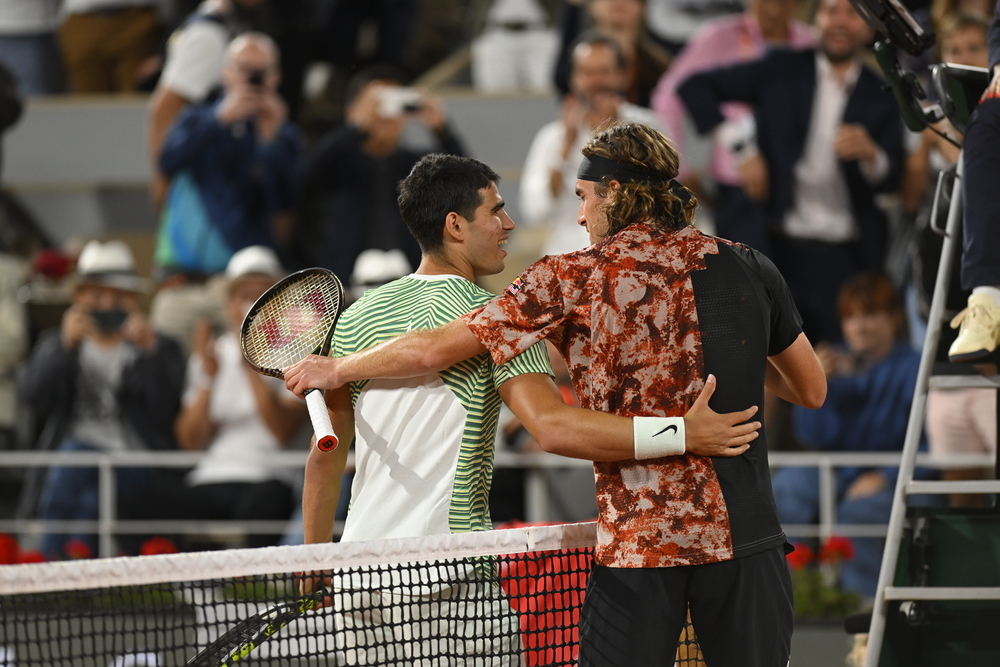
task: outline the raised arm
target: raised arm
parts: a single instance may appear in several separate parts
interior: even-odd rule
[[[804,407],[816,409],[822,406],[826,396],[827,388],[826,377],[821,363],[804,333],[800,333],[793,343],[781,352],[768,358],[765,382],[765,387],[781,398]]]

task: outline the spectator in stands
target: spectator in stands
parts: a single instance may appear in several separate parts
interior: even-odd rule
[[[63,87],[59,53],[55,33],[60,0],[5,0],[0,6],[0,62],[6,65],[14,76],[21,94],[25,96],[47,95],[60,92]]]
[[[832,341],[841,337],[836,305],[838,290],[845,280],[862,269],[881,271],[885,260],[887,228],[885,216],[876,203],[876,194],[897,188],[903,160],[901,113],[894,99],[882,92],[883,80],[863,63],[860,53],[873,34],[848,0],[821,0],[816,19],[820,34],[818,50],[773,50],[760,60],[695,74],[679,86],[677,91],[702,134],[724,125],[723,103],[737,101],[752,105],[756,127],[754,139],[757,156],[747,158],[742,170],[745,175],[752,170],[763,194],[774,251],[774,261],[787,281],[803,318],[803,328],[811,341]]]
[[[237,37],[227,48],[223,73],[223,95],[220,100],[191,107],[180,116],[163,145],[159,160],[161,171],[172,179],[162,215],[155,256],[158,266],[208,274],[223,270],[235,251],[251,245],[278,247],[290,239],[291,214],[298,177],[299,145],[297,131],[287,119],[287,107],[277,93],[280,76],[278,51],[272,40],[264,34],[252,32]]]
[[[946,118],[920,134],[909,133],[910,144],[916,143],[907,156],[900,191],[903,213],[913,221],[915,237],[911,248],[913,283],[918,311],[913,314],[920,317],[913,328],[919,331],[924,330],[935,285],[943,239],[931,226],[931,212],[936,185],[941,172],[952,167],[958,160],[962,136]],[[986,68],[988,64],[987,41],[988,21],[972,14],[956,14],[943,18],[937,37],[939,61],[974,67]],[[954,262],[945,310],[956,313],[963,308],[969,293],[961,289],[958,263]],[[942,229],[946,226],[949,207],[944,198],[938,208],[936,226]],[[942,333],[941,353],[954,341],[954,335],[946,328]],[[950,187],[946,187],[945,193],[950,195]],[[950,141],[938,133],[946,134]]]
[[[167,180],[159,171],[159,158],[162,144],[175,118],[188,105],[206,102],[220,84],[227,45],[234,36],[248,29],[248,13],[268,0],[203,0],[195,12],[188,16],[169,40],[166,61],[161,75],[150,101],[148,140],[149,154],[154,166],[151,193],[157,209],[162,203],[167,189]]]
[[[156,6],[159,0],[64,0],[62,4],[65,17],[59,29],[59,42],[71,91],[78,93],[134,92],[139,90],[140,84],[150,73],[150,65],[158,60],[156,53],[159,40],[160,25]]]
[[[578,250],[589,245],[588,233],[576,222],[579,203],[574,191],[579,164],[582,160],[581,150],[597,129],[614,120],[632,121],[655,125],[657,120],[651,111],[627,102],[621,95],[625,79],[625,59],[617,41],[596,33],[587,33],[580,38],[572,53],[570,77],[570,90],[563,100],[561,118],[542,127],[534,137],[524,164],[520,189],[520,205],[526,225],[543,225],[551,229],[543,254],[557,254]]]
[[[77,266],[77,282],[71,307],[64,313],[61,329],[44,332],[19,375],[19,397],[45,424],[37,447],[65,452],[84,451],[168,450],[176,448],[172,426],[179,408],[185,362],[177,343],[155,333],[140,311],[140,298],[145,286],[135,273],[132,253],[122,241],[90,242],[82,249]],[[50,469],[38,502],[38,516],[43,519],[63,520],[80,519],[96,520],[99,512],[97,469],[55,466]],[[134,496],[157,476],[155,470],[118,468],[116,478],[119,508],[130,505]],[[49,559],[63,558],[67,536],[51,534],[43,538],[42,549]],[[79,539],[96,555],[96,541],[93,535],[79,535]]]
[[[979,104],[972,113],[964,142],[962,190],[963,204],[963,248],[961,262],[961,281],[963,289],[972,290],[965,309],[954,318],[951,325],[959,330],[957,338],[949,349],[949,359],[953,362],[978,361],[993,353],[1000,342],[1000,249],[1000,204],[995,191],[995,176],[1000,166],[1000,56],[1000,0],[998,0],[988,35],[989,65],[992,78]]]
[[[862,273],[844,284],[839,294],[838,309],[843,329],[844,347],[820,344],[816,350],[828,380],[827,401],[816,411],[793,407],[793,420],[797,439],[805,448],[827,451],[873,452],[902,450],[919,367],[919,355],[902,340],[903,311],[892,284],[881,274]],[[841,467],[836,469],[836,522],[842,524],[888,523],[898,468]],[[810,524],[819,517],[819,477],[817,468],[786,467],[774,473],[772,484],[779,516],[783,524]],[[841,587],[869,598],[875,594],[884,539],[856,538],[854,558],[841,564]]]
[[[800,5],[799,0],[750,0],[744,12],[711,20],[703,24],[677,56],[653,93],[652,106],[680,154],[685,154],[685,109],[676,92],[677,86],[694,73],[761,58],[770,47],[785,46],[797,49],[811,48],[816,44],[812,27],[793,19]],[[711,161],[707,166],[707,175],[714,185],[715,197],[713,205],[716,235],[746,244],[771,256],[764,208],[760,200],[766,198],[766,183],[752,181],[753,173],[742,175],[740,158],[722,141],[716,139],[712,145]],[[740,129],[753,124],[753,111],[743,103],[723,104],[722,112],[735,139],[739,139]],[[697,182],[700,176],[692,171],[679,176],[688,186],[703,191]]]
[[[404,224],[396,203],[396,187],[423,155],[433,152],[464,155],[465,149],[450,128],[442,102],[434,95],[401,86],[405,76],[394,67],[373,66],[357,74],[349,86],[346,123],[319,140],[306,166],[304,177],[304,212],[299,216],[296,249],[302,264],[327,266],[344,280],[353,275],[357,258],[367,249],[402,250],[409,263],[409,271],[420,264],[420,249]],[[410,147],[402,142],[404,125],[412,119],[432,133],[432,147]]]
[[[547,10],[553,3],[540,0],[493,0],[490,5],[483,30],[473,41],[471,55],[471,71],[473,84],[478,91],[487,92],[522,90],[545,92],[552,87],[552,73],[559,48],[559,39]]]
[[[966,306],[951,323],[959,334],[948,350],[949,360],[956,362],[988,362],[1000,341],[1000,260],[996,246],[999,215],[995,185],[1000,146],[1000,2],[998,2],[988,35],[989,65],[992,78],[967,126],[962,156],[963,246],[961,261],[961,288],[972,291]],[[931,449],[937,456],[958,453],[995,453],[997,445],[997,414],[994,390],[957,389],[953,390],[934,390],[928,395],[927,426]],[[945,470],[944,478],[956,480],[981,478],[983,470]],[[954,505],[980,505],[984,499],[981,495],[952,495],[949,502]]]
[[[571,62],[575,46],[579,38],[583,21],[583,4],[585,4],[592,30],[609,37],[617,43],[623,56],[624,74],[620,92],[628,102],[648,108],[653,90],[670,63],[670,54],[652,38],[645,26],[646,0],[577,0],[568,2],[564,8],[562,28],[562,48],[556,67],[555,79],[558,89],[565,94],[571,91]]]
[[[206,452],[182,486],[166,489],[151,489],[150,497],[140,504],[144,519],[288,520],[295,507],[291,470],[274,467],[266,462],[267,454],[279,451],[291,441],[306,419],[306,407],[277,380],[256,373],[243,359],[238,335],[244,317],[255,300],[285,274],[275,253],[265,246],[249,246],[232,255],[225,272],[227,330],[216,337],[209,323],[203,320],[196,330],[194,354],[190,357],[182,408],[176,420],[176,436],[181,449]],[[247,547],[276,545],[281,535],[248,535]]]

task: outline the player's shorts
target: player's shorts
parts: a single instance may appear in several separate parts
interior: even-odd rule
[[[706,662],[713,667],[785,667],[789,660],[793,622],[793,599],[791,579],[782,546],[768,551],[737,559],[700,565],[659,568],[612,568],[595,565],[589,583],[580,623],[580,667],[617,667],[623,665],[674,665],[676,646],[690,606],[691,620]]]

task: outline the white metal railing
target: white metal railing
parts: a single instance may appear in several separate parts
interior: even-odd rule
[[[0,519],[0,532],[35,535],[52,532],[93,532],[99,536],[99,556],[114,555],[113,534],[168,533],[239,533],[270,534],[285,533],[289,524],[284,521],[239,521],[191,520],[125,521],[115,517],[115,467],[150,467],[189,468],[195,466],[204,454],[200,452],[125,451],[107,452],[0,451],[0,467],[10,468],[59,466],[68,467],[97,467],[99,474],[99,514],[98,519],[65,521],[30,519]],[[836,524],[835,469],[844,466],[883,467],[899,465],[901,453],[837,452],[798,452],[778,451],[768,453],[771,468],[792,467],[814,467],[819,469],[820,498],[819,519],[817,524],[783,526],[790,537],[817,537],[825,539],[832,535],[852,537],[884,537],[888,524]],[[548,483],[544,474],[545,469],[590,468],[592,462],[544,453],[519,453],[499,450],[494,464],[498,468],[524,468],[526,472],[525,489],[525,520],[531,522],[551,520]],[[992,468],[996,461],[992,455],[956,455],[943,459],[920,453],[917,459],[917,466],[942,469],[973,468]],[[306,461],[307,451],[274,452],[265,460],[271,467],[301,469]]]

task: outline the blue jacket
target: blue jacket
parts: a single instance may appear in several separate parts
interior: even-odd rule
[[[856,375],[829,378],[826,401],[821,408],[813,410],[795,406],[792,413],[795,436],[804,447],[826,451],[878,452],[888,451],[902,452],[911,405],[914,394],[920,358],[918,353],[904,343],[897,343],[888,357],[872,367]],[[868,469],[859,467],[842,467],[837,469],[838,495],[842,494],[854,479]],[[899,468],[889,467],[881,470],[890,483],[895,483]],[[921,449],[926,449],[925,442],[921,442]]]
[[[292,210],[299,178],[299,143],[297,130],[289,122],[283,125],[274,141],[266,145],[255,137],[254,121],[238,122],[228,127],[221,126],[215,116],[217,102],[197,105],[186,110],[173,125],[160,153],[159,162],[161,170],[173,180],[180,172],[187,172],[195,183],[202,203],[213,228],[218,231],[231,253],[250,245],[275,245],[272,227],[273,214]]]

